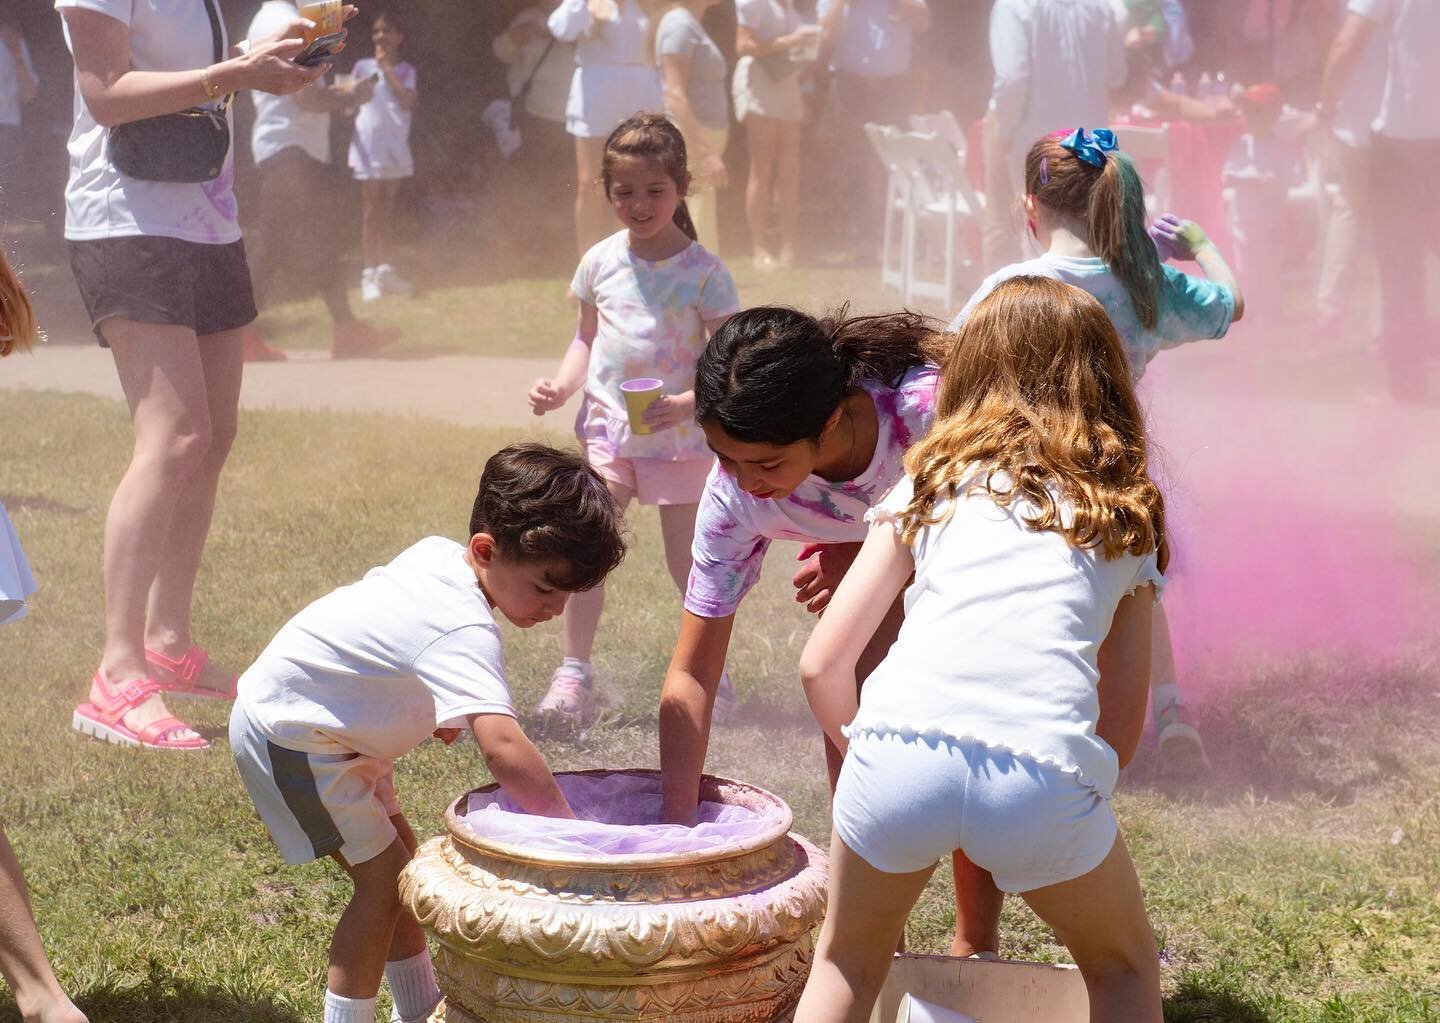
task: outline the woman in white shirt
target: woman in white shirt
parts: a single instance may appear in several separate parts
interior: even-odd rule
[[[217,670],[189,634],[191,602],[222,467],[235,433],[242,364],[242,330],[256,315],[233,189],[233,159],[228,153],[216,178],[200,184],[145,180],[123,173],[112,160],[108,134],[117,126],[220,101],[241,88],[283,94],[304,88],[330,67],[301,68],[291,60],[303,47],[300,21],[228,60],[220,11],[208,0],[56,0],[76,67],[75,125],[69,142],[70,164],[65,231],[76,280],[100,344],[110,347],[131,411],[135,451],[108,510],[104,549],[105,647],[86,702],[77,707],[72,725],[84,733],[125,745],[188,750],[205,749],[209,743],[169,713],[159,693],[232,698],[235,676]]]
[[[800,125],[805,115],[799,72],[805,65],[804,56],[818,47],[818,26],[803,25],[792,0],[737,0],[737,52],[741,55],[734,72],[733,95],[737,119],[745,125],[750,162],[745,207],[757,269],[794,265],[799,211]],[[780,245],[778,260],[767,246],[772,187]]]
[[[581,256],[606,233],[606,208],[597,186],[606,138],[622,121],[638,111],[662,109],[660,77],[646,55],[650,23],[643,0],[563,0],[547,19],[550,31],[559,41],[576,44],[576,64],[566,109],[566,128],[575,139],[577,186],[575,214],[578,249]]]

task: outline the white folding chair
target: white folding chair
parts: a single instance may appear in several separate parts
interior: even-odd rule
[[[908,255],[910,251],[913,222],[910,215],[912,175],[897,150],[895,141],[902,134],[897,127],[866,123],[865,131],[876,153],[888,172],[883,233],[881,278],[883,287],[893,287],[904,296],[909,282]]]
[[[949,110],[942,110],[935,113],[911,115],[910,128],[913,132],[936,135],[948,142],[964,157],[967,147],[967,140],[965,132],[956,116]]]
[[[1146,203],[1148,214],[1157,215],[1171,210],[1172,203],[1171,176],[1171,147],[1168,127],[1119,126],[1114,129],[1120,150],[1132,159],[1146,179],[1147,187]]]
[[[908,249],[904,263],[907,269],[904,299],[908,305],[918,297],[936,299],[947,316],[954,311],[960,267],[968,264],[960,250],[961,227],[968,222],[979,224],[985,200],[973,189],[966,172],[962,138],[960,149],[948,140],[932,133],[904,133],[896,136],[891,143],[899,158],[899,163],[911,176],[909,211]],[[926,242],[939,237],[938,259],[926,259],[931,252]],[[926,270],[932,262],[939,262],[938,276],[927,276]],[[932,225],[938,226],[939,232],[924,229]]]

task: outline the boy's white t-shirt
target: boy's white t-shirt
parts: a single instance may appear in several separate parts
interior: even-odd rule
[[[438,727],[461,727],[469,714],[515,715],[506,681],[501,634],[461,544],[434,536],[412,546],[387,565],[370,570],[363,579],[316,600],[285,625],[240,680],[237,701],[260,732],[280,747],[315,754],[355,753],[392,761],[416,747]]]
[[[74,99],[74,124],[68,145],[70,166],[66,195],[66,238],[73,241],[135,236],[158,236],[209,244],[229,244],[241,238],[234,189],[233,145],[218,178],[206,183],[177,183],[144,181],[122,175],[108,155],[108,130],[94,119],[77,84]],[[215,62],[213,31],[205,0],[55,0],[55,9],[77,8],[97,12],[129,26],[130,66],[137,71],[196,71]],[[229,52],[222,21],[222,52]],[[66,26],[65,40],[73,55],[73,44]]]
[[[1126,288],[1100,257],[1067,257],[1048,254],[1008,266],[987,277],[950,325],[951,332],[958,332],[977,304],[1004,281],[1021,276],[1040,276],[1062,281],[1088,292],[1102,304],[1119,334],[1136,381],[1142,377],[1149,361],[1160,351],[1196,340],[1224,338],[1234,318],[1234,295],[1228,287],[1200,276],[1186,274],[1167,264],[1162,265],[1163,277],[1158,304],[1157,326],[1147,329],[1140,324]]]
[[[710,474],[698,508],[692,548],[692,567],[684,600],[685,609],[703,618],[722,618],[735,613],[745,594],[757,583],[769,544],[775,539],[814,543],[862,542],[867,531],[865,516],[902,475],[906,449],[928,433],[934,417],[938,374],[933,366],[920,366],[908,371],[895,386],[873,379],[860,383],[875,405],[878,422],[877,448],[868,468],[854,480],[835,482],[811,475],[783,499],[760,499],[742,490],[733,476],[716,464]]]
[[[361,173],[390,169],[413,173],[413,160],[409,140],[414,111],[402,108],[375,58],[364,58],[356,62],[353,73],[356,80],[361,81],[379,75],[372,98],[358,109],[349,155],[349,167]],[[408,90],[417,90],[417,72],[413,65],[402,61],[395,69],[396,76]]]
[[[1031,530],[1023,520],[1038,509],[1019,499],[1005,510],[981,488],[936,505],[942,521],[921,529],[912,545],[916,576],[904,594],[905,618],[895,644],[864,685],[857,715],[845,733],[976,739],[1073,773],[1107,797],[1113,792],[1119,769],[1117,753],[1094,733],[1099,716],[1098,654],[1121,600],[1143,584],[1163,585],[1154,552],[1106,560],[1098,550],[1074,548],[1061,533]],[[913,481],[907,474],[881,502],[871,520],[898,529],[898,517],[913,499]],[[1009,485],[1003,473],[994,480],[998,489]],[[1061,499],[1062,517],[1069,522],[1069,509]]]
[[[279,96],[256,90],[250,93],[256,111],[251,134],[252,155],[255,162],[259,163],[288,148],[299,148],[315,160],[324,163],[329,163],[331,115],[327,112],[302,109],[293,95]],[[248,27],[247,38],[253,40],[266,37],[284,29],[299,16],[298,6],[285,0],[265,0]]]

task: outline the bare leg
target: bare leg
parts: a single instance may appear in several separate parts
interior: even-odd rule
[[[383,853],[361,864],[349,865],[338,853],[334,857],[351,878],[354,885],[352,897],[336,926],[330,947],[327,981],[329,990],[342,997],[364,999],[376,997],[382,979],[385,962],[392,958],[396,941],[409,947],[412,933],[399,925],[404,912],[399,900],[397,877],[412,857],[402,838],[398,837]],[[410,955],[417,954],[423,946],[423,934],[419,946],[411,948]],[[411,919],[408,924],[419,934],[418,925]]]
[[[801,126],[797,124],[781,124],[778,129],[779,161],[776,204],[778,212],[781,246],[780,256],[782,265],[792,265],[795,261],[798,243],[799,203]]]
[[[698,504],[681,505],[661,505],[659,509],[662,536],[668,571],[682,596],[687,590],[692,563],[692,547]]]
[[[360,182],[362,206],[362,261],[365,268],[378,267],[383,261],[381,256],[380,225],[383,182],[367,180]]]
[[[379,182],[381,195],[375,255],[376,266],[391,263],[389,254],[392,244],[395,215],[401,183],[398,179]]]
[[[204,366],[194,333],[185,327],[160,326],[113,318],[103,324],[131,412],[134,441],[132,459],[112,499],[106,522],[104,558],[106,637],[100,668],[112,688],[148,676],[144,653],[147,599],[165,558],[164,548],[171,542],[177,501],[209,461],[212,430]],[[157,694],[124,717],[124,725],[135,731],[169,713]],[[194,733],[179,732],[174,737],[183,739]]]
[[[237,432],[239,397],[243,373],[242,330],[199,337],[198,344],[210,429],[210,442],[195,472],[184,483],[176,486],[172,522],[160,553],[156,577],[150,590],[145,644],[177,658],[192,644],[191,616],[194,588],[212,519],[218,481]],[[230,677],[218,669],[204,673],[197,683],[215,688],[228,687]]]
[[[999,924],[1005,895],[996,887],[991,873],[973,864],[962,850],[956,850],[952,855],[956,909],[956,926],[951,948],[951,955],[962,958],[981,953],[999,953]]]
[[[580,256],[604,236],[604,217],[603,192],[599,182],[603,158],[605,139],[575,138],[577,169],[576,217],[577,244]]]
[[[1113,848],[1099,867],[1078,879],[1025,893],[1023,897],[1066,945],[1085,979],[1089,995],[1091,1023],[1160,1023],[1162,1016],[1158,955],[1134,867],[1122,837],[1118,835]]]
[[[760,262],[771,257],[765,243],[769,222],[769,211],[772,181],[775,171],[778,123],[773,119],[751,114],[745,121],[750,157],[749,177],[746,186],[745,209],[755,260]]]
[[[566,603],[562,618],[564,638],[564,653],[566,657],[588,662],[592,656],[594,641],[605,600],[605,585],[602,583],[590,590],[573,594]],[[618,507],[625,510],[634,494],[628,487],[608,481],[607,486]]]
[[[933,872],[933,867],[911,874],[889,874],[876,870],[832,833],[828,906],[809,978],[795,1012],[794,1023],[867,1023],[887,976],[895,948],[903,938],[906,919]]]
[[[44,952],[32,912],[22,870],[4,833],[0,829],[0,971],[9,985],[24,1023],[86,1023],[86,1016],[76,1008],[58,984]]]
[[[397,917],[386,959],[388,963],[408,959],[427,949],[424,933],[413,916],[402,907]],[[418,843],[413,831],[403,813],[398,813],[389,818],[397,831],[399,840],[408,854],[407,861],[414,856]]]

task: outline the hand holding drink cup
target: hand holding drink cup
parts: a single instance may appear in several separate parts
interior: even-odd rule
[[[694,396],[692,391],[677,395],[663,395],[664,382],[655,378],[636,378],[622,383],[621,390],[626,402],[629,423],[633,432],[638,435],[646,435],[672,428],[689,420],[694,415]]]

